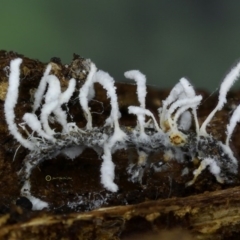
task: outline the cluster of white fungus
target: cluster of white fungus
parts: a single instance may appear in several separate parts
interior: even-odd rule
[[[197,115],[197,109],[201,102],[202,96],[196,94],[193,87],[187,79],[183,78],[175,85],[166,99],[162,101],[162,107],[158,109],[159,119],[155,118],[154,114],[146,108],[146,77],[140,71],[136,70],[125,72],[125,77],[134,80],[137,86],[137,95],[140,106],[129,106],[128,112],[137,116],[137,126],[131,130],[119,124],[120,113],[114,80],[109,74],[96,68],[95,64],[89,60],[90,69],[84,84],[78,89],[74,78],[70,79],[66,90],[62,93],[60,81],[56,76],[51,74],[51,64],[48,64],[34,96],[33,111],[24,114],[22,127],[26,130],[28,138],[24,138],[20,132],[16,123],[14,109],[18,100],[20,77],[20,66],[23,60],[18,58],[10,62],[9,85],[4,108],[6,120],[10,132],[21,145],[31,151],[24,161],[24,167],[20,172],[25,180],[21,194],[29,198],[33,204],[33,209],[41,209],[48,206],[47,203],[31,195],[31,185],[29,179],[33,168],[40,162],[55,156],[61,153],[73,159],[80,155],[86,147],[90,147],[99,152],[103,152],[102,157],[103,162],[100,169],[102,185],[111,192],[118,192],[118,185],[114,183],[115,175],[115,166],[112,160],[112,153],[119,149],[127,148],[129,144],[134,145],[139,155],[136,167],[132,163],[127,169],[132,181],[141,181],[143,173],[142,168],[146,163],[151,152],[164,151],[164,156],[182,162],[185,155],[193,159],[197,157],[200,161],[200,167],[193,172],[194,179],[186,184],[188,186],[194,183],[200,173],[206,168],[215,176],[218,182],[229,182],[228,174],[235,174],[238,164],[229,146],[229,142],[235,127],[240,118],[240,106],[236,108],[227,127],[227,135],[225,144],[214,139],[205,129],[217,111],[221,110],[226,100],[227,93],[240,74],[240,62],[233,68],[221,84],[218,104],[200,127]],[[95,95],[94,82],[102,85],[110,99],[111,109],[110,116],[106,119],[105,124],[101,129],[93,126],[91,111],[88,105]],[[82,129],[78,127],[76,122],[67,122],[67,112],[62,108],[62,104],[68,104],[75,91],[79,91],[79,102],[87,122],[86,127]],[[57,121],[62,127],[62,132],[56,132],[49,125],[49,121]],[[212,153],[212,149],[208,146],[209,142],[218,147],[220,158]],[[31,134],[27,131],[24,125],[31,129]],[[38,110],[40,112],[39,116],[35,115]],[[193,121],[195,130],[191,128]],[[146,116],[151,119],[146,122]],[[187,153],[186,146],[190,149]],[[160,167],[155,169],[160,172]]]

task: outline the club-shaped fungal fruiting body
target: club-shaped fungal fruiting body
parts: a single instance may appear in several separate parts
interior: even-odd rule
[[[171,91],[166,99],[162,101],[162,106],[158,109],[159,119],[155,118],[154,114],[146,108],[146,77],[140,71],[136,70],[125,72],[125,77],[136,81],[139,106],[128,106],[128,113],[136,115],[137,121],[135,128],[130,128],[119,123],[119,118],[121,117],[114,79],[108,73],[97,69],[94,63],[87,58],[84,63],[89,71],[85,81],[80,88],[75,78],[69,79],[67,88],[62,89],[59,78],[51,72],[52,64],[48,64],[34,94],[32,111],[24,113],[21,126],[26,132],[27,138],[22,135],[16,122],[15,109],[18,100],[20,80],[20,67],[23,59],[17,58],[10,62],[9,84],[4,107],[5,118],[10,133],[21,145],[29,150],[29,154],[24,159],[22,168],[19,173],[24,183],[21,190],[21,194],[29,199],[33,205],[33,209],[40,209],[48,207],[48,203],[32,195],[30,177],[33,169],[41,162],[54,157],[60,154],[64,154],[73,159],[80,155],[85,148],[91,148],[101,153],[102,164],[100,171],[101,182],[105,189],[112,192],[118,192],[118,187],[115,181],[115,165],[112,160],[112,154],[117,150],[134,146],[138,153],[138,161],[135,165],[131,163],[126,170],[130,176],[129,181],[137,181],[141,182],[143,174],[143,168],[149,160],[149,154],[156,152],[162,152],[171,159],[181,162],[192,160],[197,157],[200,161],[199,166],[193,173],[194,177],[191,181],[186,182],[186,186],[192,185],[204,169],[208,168],[219,183],[229,183],[233,181],[233,176],[237,174],[238,168],[238,162],[229,146],[229,142],[235,127],[240,118],[240,106],[236,108],[227,126],[227,135],[225,144],[215,138],[205,129],[217,111],[221,110],[226,102],[226,95],[232,85],[240,75],[240,62],[231,70],[221,84],[217,106],[200,126],[197,115],[197,111],[202,99],[202,95],[197,95],[193,87],[186,78],[181,78]],[[110,116],[106,119],[104,127],[95,127],[92,120],[92,114],[88,103],[95,97],[94,83],[98,83],[106,90],[111,106]],[[77,91],[78,100],[87,122],[85,128],[80,128],[76,122],[68,122],[67,113],[61,105],[68,105]],[[61,127],[60,131],[51,128],[50,122],[57,122]],[[156,166],[155,171],[161,171]],[[146,122],[146,117],[151,119]]]

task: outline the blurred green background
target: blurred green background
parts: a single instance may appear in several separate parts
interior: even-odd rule
[[[1,32],[0,39],[0,49],[13,50],[32,58],[36,58],[47,63],[51,57],[60,57],[63,63],[70,63],[73,53],[77,53],[84,57],[92,59],[98,67],[108,72],[118,81],[124,81],[123,72],[132,69],[139,69],[147,76],[148,84],[155,85],[161,88],[171,87],[183,76],[188,77],[195,87],[215,90],[228,70],[240,57],[240,0],[187,0],[183,1],[177,0],[104,0],[98,1],[88,0],[82,1],[78,0],[51,0],[47,1],[27,0],[1,0],[0,15],[0,28]]]

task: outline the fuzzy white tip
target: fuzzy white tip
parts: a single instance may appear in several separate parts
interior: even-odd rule
[[[226,102],[227,101],[226,98],[227,93],[231,87],[239,77],[240,75],[240,61],[236,66],[232,68],[230,72],[227,74],[222,83],[220,89],[219,93],[219,97],[218,110],[221,110],[223,106]]]
[[[137,84],[137,93],[139,102],[141,107],[144,108],[145,108],[145,100],[147,92],[146,87],[146,76],[143,74],[138,70],[132,70],[124,73],[124,76],[127,78],[135,80]]]
[[[203,135],[207,135],[206,128],[209,123],[212,119],[216,112],[222,109],[227,100],[226,101],[226,96],[229,90],[236,80],[239,78],[240,74],[240,61],[236,66],[232,68],[230,72],[227,74],[222,83],[220,87],[218,104],[217,105],[213,111],[211,112],[203,123],[200,129],[200,134]]]
[[[182,77],[179,81],[181,84],[183,88],[186,95],[186,97],[190,98],[195,97],[196,94],[194,89],[193,87],[187,79],[183,77],[183,79]]]
[[[237,123],[238,121],[239,123],[240,117],[240,104],[234,111],[230,120],[229,124],[227,126],[227,132],[226,145],[229,145],[229,142],[231,138],[232,134]]]
[[[105,145],[104,150],[104,155],[102,156],[103,162],[101,166],[101,182],[106,189],[112,192],[116,192],[118,191],[118,187],[113,181],[115,177],[115,173],[114,172],[115,166],[113,162],[112,163],[111,149],[107,146],[109,145]]]

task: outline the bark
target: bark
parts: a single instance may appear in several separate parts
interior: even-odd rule
[[[23,162],[29,151],[19,146],[18,142],[9,134],[4,114],[4,103],[8,85],[9,64],[12,59],[22,56],[20,93],[19,98],[15,111],[17,123],[21,123],[23,114],[31,111],[33,101],[32,96],[38,85],[46,65],[37,60],[30,59],[13,52],[0,51],[0,177],[0,239],[132,239],[139,239],[138,233],[143,238],[144,234],[151,239],[169,239],[182,236],[182,239],[238,239],[240,219],[239,208],[240,196],[239,173],[233,184],[219,184],[206,168],[193,186],[186,188],[184,184],[193,178],[192,173],[200,163],[179,163],[167,160],[162,152],[158,152],[150,156],[149,163],[157,163],[161,158],[166,167],[161,173],[153,173],[150,167],[146,168],[142,183],[133,183],[128,180],[126,169],[129,163],[137,161],[137,149],[130,149],[118,151],[112,156],[116,167],[116,182],[120,189],[118,193],[112,194],[105,190],[100,183],[99,171],[101,160],[97,153],[87,148],[80,157],[73,161],[61,156],[47,160],[36,166],[31,176],[32,191],[33,195],[50,203],[50,209],[39,211],[32,211],[27,199],[21,198],[20,191],[22,184],[17,173],[22,167]],[[67,66],[63,65],[59,58],[51,58],[54,65],[52,73],[60,78],[62,90],[66,88],[69,79],[73,77],[77,79],[79,89],[84,82],[87,72],[78,70],[87,68],[84,64],[84,59],[74,54],[73,61]],[[135,85],[123,83],[116,83],[120,108],[122,116],[119,124],[132,128],[136,125],[136,118],[132,115],[127,114],[127,106],[132,105],[138,105]],[[208,129],[217,140],[224,140],[226,127],[232,110],[239,102],[239,91],[228,93],[228,102],[222,111],[217,113]],[[90,103],[91,111],[96,113],[93,119],[94,126],[102,126],[105,120],[109,116],[111,109],[105,90],[96,83],[96,99]],[[161,90],[148,86],[148,93],[146,107],[157,116],[157,110],[161,105],[161,101],[167,97],[169,90]],[[198,111],[198,117],[200,122],[205,119],[207,115],[216,105],[217,96],[213,96],[209,99],[206,91],[197,91],[205,97]],[[79,105],[73,101],[69,106],[69,111],[79,127],[85,127],[86,121]],[[238,139],[239,127],[237,127],[232,138],[231,147],[234,151],[235,156],[239,155],[240,143]],[[182,171],[185,167],[189,167],[190,173],[183,176]],[[58,129],[58,124],[51,127]]]

